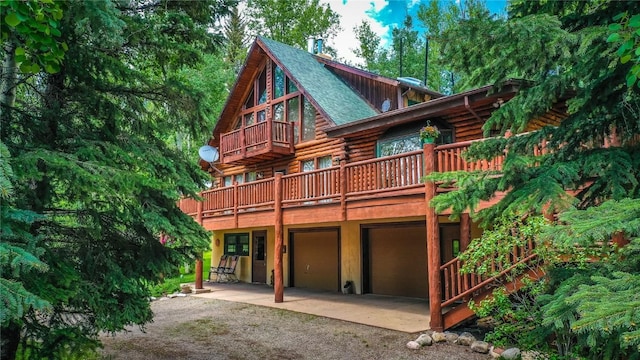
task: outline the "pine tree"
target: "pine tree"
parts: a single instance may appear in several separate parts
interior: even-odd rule
[[[194,154],[190,159],[175,149],[170,140],[178,128],[194,137],[210,129],[201,90],[187,82],[182,71],[201,64],[203,54],[220,47],[222,37],[211,32],[220,16],[228,14],[232,1],[177,2],[173,1],[88,1],[53,3],[64,5],[63,15],[55,25],[59,34],[56,41],[68,49],[57,71],[46,72],[31,68],[33,74],[16,72],[15,103],[2,98],[1,137],[12,157],[14,201],[2,203],[2,282],[15,281],[20,274],[12,270],[12,262],[18,261],[28,265],[19,269],[29,276],[21,276],[23,313],[2,320],[3,358],[14,358],[18,344],[33,358],[60,358],[71,352],[76,356],[99,345],[98,333],[118,331],[129,325],[143,325],[151,320],[148,285],[209,246],[209,235],[192,219],[180,211],[176,203],[180,196],[195,196],[208,176],[197,168]],[[26,36],[10,36],[2,41],[13,42],[2,54],[20,62],[18,47],[30,51],[31,42]],[[157,240],[160,233],[170,234],[173,241],[165,247]]]
[[[640,26],[640,17],[632,21],[637,4],[633,1],[562,1],[514,1],[511,5],[508,19],[471,19],[445,33],[445,52],[455,71],[465,75],[465,85],[469,87],[490,84],[500,87],[508,78],[525,78],[517,95],[494,113],[484,126],[486,136],[493,130],[510,131],[518,136],[492,139],[473,145],[465,155],[471,159],[488,159],[506,153],[503,169],[498,173],[447,174],[439,178],[457,181],[458,190],[434,198],[433,205],[440,210],[451,207],[457,212],[475,208],[480,200],[490,199],[497,190],[506,194],[495,206],[474,214],[488,226],[507,213],[531,214],[553,211],[559,214],[560,222],[548,233],[540,234],[539,239],[560,245],[579,244],[586,249],[599,245],[604,256],[597,264],[585,265],[590,271],[586,277],[581,268],[566,264],[559,267],[572,274],[562,279],[550,279],[556,284],[549,289],[551,300],[545,305],[543,326],[555,326],[555,330],[568,329],[568,335],[589,346],[582,349],[584,355],[593,358],[624,358],[640,352],[637,295],[640,291],[640,268],[638,264],[640,197],[640,89],[632,78],[639,58],[627,56],[638,48],[637,37],[626,30],[631,26]],[[566,110],[567,116],[556,126],[546,126],[534,132],[523,133],[531,120],[555,109]],[[631,243],[617,254],[607,241],[621,232]],[[533,149],[544,142],[545,155],[533,156]]]
[[[246,21],[242,15],[238,12],[238,8],[234,7],[224,27],[224,34],[226,39],[225,52],[226,52],[225,61],[229,64],[231,64],[236,74],[239,73],[241,67],[244,61],[247,51],[247,44],[248,40],[246,34]]]

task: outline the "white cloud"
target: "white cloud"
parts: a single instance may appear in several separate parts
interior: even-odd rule
[[[368,12],[376,12],[383,8],[386,4],[388,0],[324,0],[323,3],[329,4],[332,10],[341,15],[340,22],[342,28],[342,32],[328,44],[336,50],[339,58],[345,59],[355,64],[362,63],[362,60],[357,58],[352,51],[360,45],[354,34],[353,28],[359,25],[364,19],[370,23],[372,31],[381,36],[387,33],[389,29],[368,16]]]

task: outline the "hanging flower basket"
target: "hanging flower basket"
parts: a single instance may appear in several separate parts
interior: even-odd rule
[[[419,136],[422,144],[433,144],[440,134],[440,132],[436,126],[430,124],[430,121],[427,121],[426,125],[422,128],[421,128]]]

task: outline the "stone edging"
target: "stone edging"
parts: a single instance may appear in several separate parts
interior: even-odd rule
[[[435,332],[430,330],[420,335],[415,340],[407,342],[407,348],[415,350],[437,343],[444,343],[455,344],[465,346],[469,346],[472,351],[479,353],[492,355],[491,358],[511,360],[517,359],[528,360],[537,360],[548,359],[548,357],[541,353],[536,351],[526,351],[522,352],[516,347],[505,349],[497,348],[486,342],[477,340],[471,333],[465,332],[458,334],[454,332]]]

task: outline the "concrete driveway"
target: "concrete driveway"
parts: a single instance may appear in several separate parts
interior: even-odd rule
[[[204,287],[212,291],[192,295],[192,296],[244,303],[282,309],[352,322],[409,333],[415,333],[428,330],[430,320],[428,303],[426,299],[417,299],[366,294],[362,295],[351,294],[347,295],[335,292],[321,292],[298,288],[284,288],[284,303],[275,303],[273,288],[262,284],[232,283],[221,283],[205,282]]]

